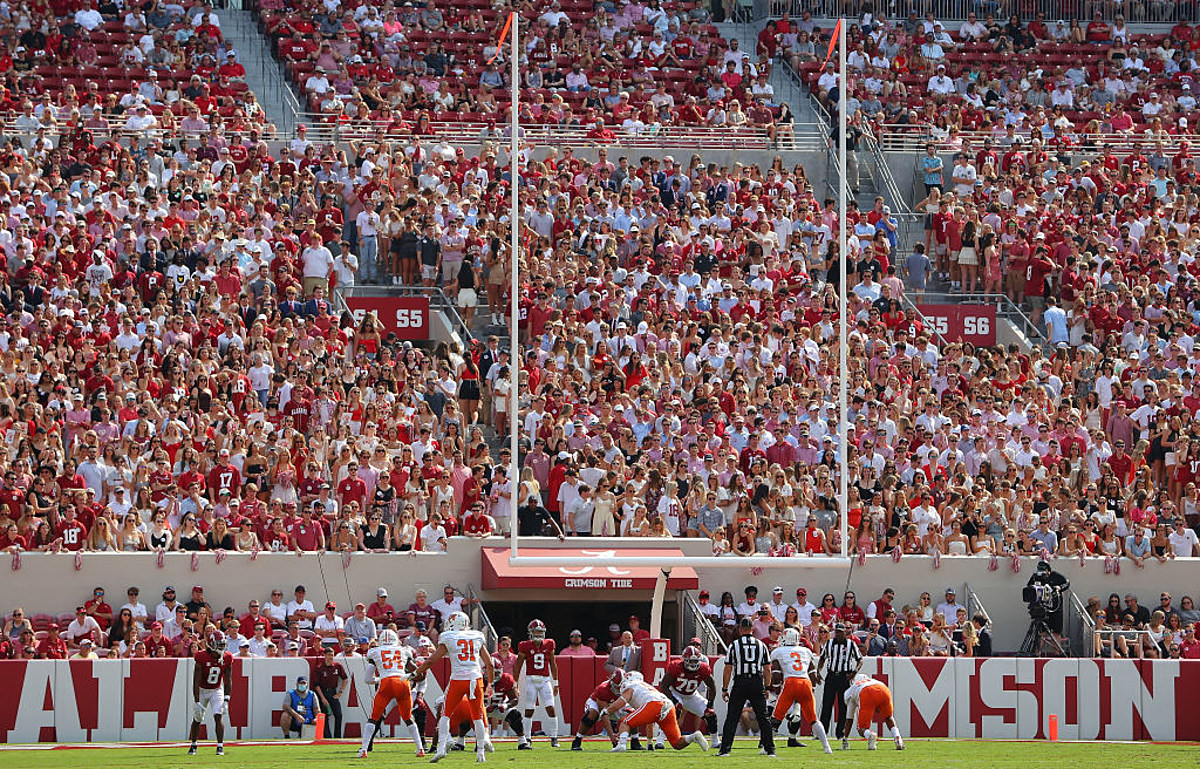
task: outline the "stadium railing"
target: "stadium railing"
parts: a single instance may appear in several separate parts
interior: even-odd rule
[[[1081,160],[1097,156],[1106,148],[1111,147],[1115,153],[1152,149],[1161,141],[1166,152],[1177,152],[1183,142],[1194,147],[1200,136],[1192,133],[1154,133],[1145,130],[1138,132],[1115,132],[1085,133],[1076,130],[1067,134],[1077,143],[1058,152]],[[1004,135],[986,131],[961,131],[948,136],[943,133],[935,133],[926,125],[884,124],[878,138],[880,149],[885,152],[921,152],[932,142],[940,151],[953,152],[968,144],[972,147],[980,147],[986,138],[998,143],[1004,141]],[[1015,132],[1027,144],[1034,136],[1028,131]],[[1039,132],[1038,137],[1045,143],[1050,138]]]
[[[702,651],[707,655],[723,655],[727,650],[727,646],[714,626],[702,612],[698,603],[693,595],[689,592],[682,592],[683,599],[681,603],[683,638],[699,637],[702,643]]]
[[[1200,6],[1190,3],[1139,0],[1123,3],[1102,3],[1095,0],[1062,0],[1053,4],[1045,0],[1012,4],[995,0],[923,0],[919,3],[908,0],[900,3],[891,3],[886,8],[887,16],[893,19],[904,19],[911,8],[922,15],[929,11],[941,23],[966,20],[968,13],[975,13],[981,18],[992,12],[1001,21],[1010,13],[1015,13],[1023,21],[1029,21],[1039,12],[1044,13],[1048,24],[1060,19],[1090,21],[1094,12],[1100,11],[1105,19],[1112,20],[1116,13],[1122,13],[1130,23],[1187,21],[1193,23],[1200,20]],[[770,0],[770,14],[778,18],[786,9],[793,18],[799,18],[802,11],[809,10],[814,18],[832,19],[846,16],[861,18],[863,9],[874,10],[879,4],[864,4],[847,0],[820,0],[814,3],[802,3],[797,0]]]
[[[534,145],[588,147],[615,146],[653,149],[670,147],[675,148],[767,150],[772,148],[804,150],[822,150],[823,144],[800,124],[795,125],[793,138],[773,145],[764,129],[748,126],[734,128],[728,127],[661,125],[634,132],[612,126],[613,141],[604,141],[588,137],[588,130],[581,127],[536,124],[520,126],[523,143]],[[367,139],[387,136],[388,123],[376,121],[355,121],[351,123],[329,123],[327,116],[316,113],[298,113],[297,120],[307,126],[307,139],[317,143]],[[484,142],[507,142],[507,124],[502,115],[496,115],[496,124],[492,128],[487,123],[439,121],[430,122],[431,132],[420,137],[429,140],[444,140],[454,144],[476,144]]]
[[[1097,633],[1095,621],[1074,591],[1070,591],[1065,620],[1065,631],[1073,643],[1077,643],[1084,656],[1092,656],[1094,652],[1095,634]]]
[[[1050,343],[1043,329],[1037,327],[1020,307],[1007,296],[1003,294],[975,293],[950,293],[926,291],[921,297],[921,302],[931,304],[987,304],[996,306],[997,318],[1008,321],[1029,340],[1030,344],[1046,346]]]
[[[476,591],[473,584],[469,583],[466,590],[467,597],[471,599],[472,603],[468,604],[468,615],[471,619],[472,627],[484,634],[489,648],[494,650],[497,646],[499,636]]]
[[[972,618],[977,614],[982,614],[986,619],[987,627],[992,624],[991,617],[979,596],[972,588],[970,583],[966,583],[965,588],[965,593],[967,601],[968,618]]]

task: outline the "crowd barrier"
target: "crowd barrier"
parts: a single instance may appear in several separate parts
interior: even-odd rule
[[[884,680],[892,689],[897,723],[903,736],[919,738],[1046,739],[1050,716],[1057,716],[1060,740],[1200,740],[1200,719],[1190,704],[1200,685],[1200,661],[994,658],[990,659],[868,658],[863,670]],[[193,662],[187,659],[75,661],[3,661],[0,670],[0,743],[175,741],[185,738],[190,721]],[[277,737],[283,695],[314,663],[304,658],[235,660],[229,721],[229,739],[257,739]],[[564,721],[577,724],[585,698],[606,675],[603,658],[558,657]],[[353,682],[342,696],[346,738],[360,737],[372,694],[365,681],[365,664],[360,658],[348,666]],[[427,703],[436,701],[447,672],[444,667],[428,680]],[[651,679],[667,658],[665,642],[661,643],[645,669]],[[405,737],[392,722],[384,736]],[[719,687],[723,662],[715,660],[715,675]],[[716,697],[718,715],[723,717],[724,703]]]

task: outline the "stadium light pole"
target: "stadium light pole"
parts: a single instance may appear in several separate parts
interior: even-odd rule
[[[838,402],[839,414],[838,459],[839,472],[838,505],[840,516],[840,556],[845,559],[848,555],[848,525],[847,521],[848,489],[848,321],[847,272],[848,268],[847,217],[848,196],[847,183],[847,121],[846,108],[848,83],[846,41],[846,20],[842,19],[837,27],[839,31],[838,50],[839,65],[838,88],[839,95],[838,110],[838,161],[839,177],[838,200],[838,243],[840,264],[839,275],[839,355]]]
[[[510,427],[510,451],[511,457],[510,480],[510,559],[518,558],[518,526],[519,472],[518,407],[519,373],[521,362],[519,346],[519,226],[520,220],[519,197],[519,120],[518,116],[519,98],[518,64],[519,60],[519,12],[513,11],[511,16],[510,95],[510,176],[511,180],[510,249],[511,288],[510,293],[510,388],[508,408]]]

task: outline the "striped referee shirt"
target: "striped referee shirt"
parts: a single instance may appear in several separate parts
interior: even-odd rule
[[[731,666],[734,677],[762,676],[764,667],[768,664],[769,657],[767,647],[751,634],[738,636],[731,644],[728,650],[725,661],[727,665]]]
[[[827,641],[822,650],[821,656],[827,665],[827,673],[847,674],[856,672],[861,656],[858,644],[848,636],[846,639],[840,642],[833,638]]]

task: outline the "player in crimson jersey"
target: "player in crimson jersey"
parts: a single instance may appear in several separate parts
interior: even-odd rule
[[[558,671],[555,656],[555,640],[546,638],[546,624],[536,618],[528,624],[529,639],[519,643],[517,657],[513,670],[513,678],[521,684],[520,705],[524,712],[526,734],[519,747],[529,750],[534,710],[539,703],[544,707],[547,718],[546,729],[551,739],[551,747],[558,748],[558,722],[555,706],[555,693],[558,683]],[[522,681],[522,672],[526,675]]]
[[[659,688],[678,704],[678,707],[704,720],[709,734],[714,734],[718,728],[713,704],[717,688],[713,679],[711,667],[705,656],[697,647],[688,645],[680,657],[669,664]],[[703,684],[706,696],[701,696],[699,689]]]
[[[224,633],[214,630],[207,637],[204,648],[194,654],[193,695],[194,699],[193,720],[190,732],[190,747],[187,755],[195,755],[197,751],[197,738],[206,710],[211,709],[214,719],[217,744],[216,755],[224,755],[223,746],[224,729],[223,714],[228,705],[232,683],[231,670],[233,655],[225,650],[226,640]]]
[[[584,737],[601,719],[601,714],[609,705],[620,697],[620,688],[624,675],[624,670],[618,669],[613,672],[612,676],[595,688],[585,703],[583,715],[573,741],[571,750],[576,751],[582,750],[582,741]],[[614,746],[616,742],[610,719],[606,718],[602,722],[605,730]],[[630,745],[633,750],[643,750],[635,734]]]

